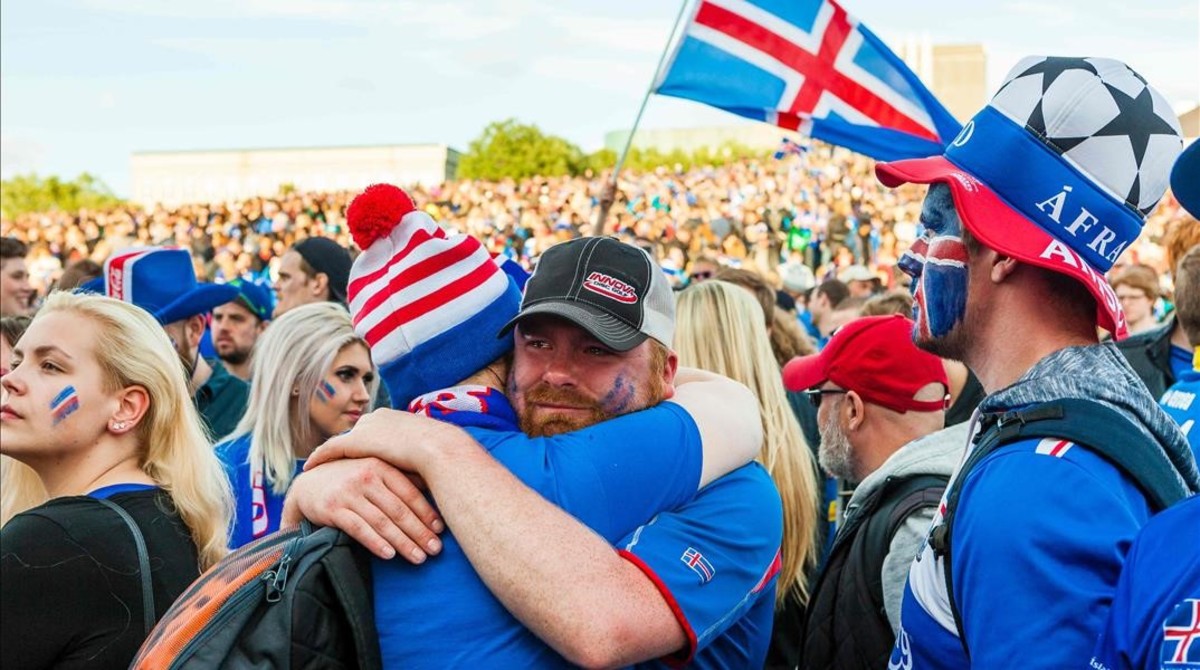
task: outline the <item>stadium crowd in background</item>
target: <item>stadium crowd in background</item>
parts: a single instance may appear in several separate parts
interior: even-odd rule
[[[650,173],[623,173],[609,219],[610,230],[650,248],[678,287],[689,282],[689,273],[704,273],[704,258],[727,266],[751,268],[780,284],[780,264],[804,264],[814,271],[817,282],[848,272],[862,276],[861,264],[883,289],[906,282],[893,266],[919,234],[920,192],[916,188],[884,189],[871,173],[872,160],[816,141],[807,153],[782,159],[747,160],[686,171],[665,165]],[[347,229],[345,212],[353,193],[290,193],[230,202],[198,203],[169,208],[128,205],[107,211],[43,212],[0,222],[0,234],[25,242],[29,281],[38,296],[44,296],[69,266],[85,258],[99,263],[122,247],[172,243],[192,250],[200,279],[221,283],[240,277],[276,282],[289,249],[308,236],[327,236],[346,248],[355,249]],[[589,177],[555,177],[495,182],[464,180],[411,188],[414,201],[444,226],[478,237],[492,253],[503,253],[530,268],[544,250],[558,241],[600,232],[593,229],[608,174]],[[1168,276],[1162,238],[1187,215],[1169,195],[1149,217],[1142,237],[1121,259],[1122,264],[1146,263],[1160,278]],[[1160,300],[1155,317],[1166,312]]]
[[[1104,621],[1111,593],[1128,594],[1164,554],[1151,533],[1133,554],[1146,567],[1121,569],[1121,555],[1151,514],[1200,487],[1186,437],[1195,437],[1200,226],[1190,214],[1200,155],[1177,203],[1160,164],[1121,205],[1137,240],[1097,262],[1089,245],[1031,222],[1057,216],[1068,191],[1024,212],[986,199],[1001,183],[955,180],[943,158],[880,163],[820,144],[802,155],[685,170],[668,167],[622,177],[613,195],[605,174],[492,182],[465,179],[411,190],[375,185],[362,195],[391,193],[368,213],[352,193],[291,193],[227,203],[36,214],[4,221],[0,246],[0,367],[4,392],[3,506],[6,613],[41,628],[36,560],[48,562],[34,520],[53,517],[57,498],[97,498],[97,483],[140,486],[109,491],[118,503],[170,493],[193,540],[175,583],[141,606],[147,628],[201,566],[301,515],[343,529],[378,556],[372,572],[380,603],[375,612],[383,658],[397,665],[616,665],[688,658],[705,667],[874,667],[1000,666],[1034,649],[1057,665],[1085,657],[1106,625],[1092,668],[1126,667],[1134,624],[1174,622],[1174,606],[1197,579],[1186,575],[1147,612],[1122,601]],[[78,442],[120,457],[124,479],[34,486],[55,474],[42,452],[70,452]],[[157,381],[126,374],[131,327],[173,375]],[[47,659],[68,654],[97,621],[79,615],[70,625],[45,621],[58,635],[39,650]],[[190,453],[204,506],[158,465],[165,448]],[[86,556],[123,575],[136,574],[130,555],[108,556],[84,543]],[[95,322],[56,345],[54,324],[76,311]],[[174,446],[155,439],[160,415],[191,431]],[[1097,169],[1075,182],[1075,193],[1113,191]],[[113,652],[121,668],[141,633],[130,628]],[[19,645],[26,629],[5,625],[6,667]],[[458,608],[410,606],[444,601],[447,584],[461,589]],[[1128,463],[1114,452],[1139,444],[1154,457]],[[230,538],[220,528],[229,486],[235,506]],[[1128,87],[1141,79],[1109,60],[1109,75]],[[417,491],[407,471],[439,496],[437,512]],[[78,287],[137,305],[59,291]],[[1132,337],[1113,345],[1102,331],[1121,333],[1127,320]],[[1066,265],[1052,269],[1039,264],[1055,248]],[[90,355],[111,379],[83,374]],[[1055,59],[1055,67],[1087,71],[1080,59]],[[130,580],[117,600],[133,603],[139,587]],[[1049,433],[1020,432],[1038,421],[1051,421]],[[108,535],[125,532],[114,516],[103,521]],[[680,449],[661,449],[677,424]],[[1167,466],[1166,484],[1155,479],[1154,459]],[[1092,442],[1120,442],[1101,458]],[[71,441],[59,424],[93,439]],[[213,442],[228,478],[216,474]]]

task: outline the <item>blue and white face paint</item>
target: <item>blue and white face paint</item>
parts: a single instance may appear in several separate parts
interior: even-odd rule
[[[968,286],[967,253],[962,239],[963,229],[948,186],[939,182],[930,185],[922,207],[921,220],[925,230],[923,235],[899,261],[900,269],[913,278],[912,288],[914,300],[913,317],[916,324],[916,338],[918,342],[945,337],[965,318]]]

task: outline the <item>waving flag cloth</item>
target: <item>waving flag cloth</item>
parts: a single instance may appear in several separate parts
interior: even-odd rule
[[[824,140],[882,161],[938,155],[962,127],[917,77],[884,43],[832,0],[698,0],[688,24],[654,87],[655,93],[689,99]]]
[[[780,146],[773,155],[774,159],[780,160],[790,155],[797,155],[802,156],[809,151],[809,147],[797,143],[786,137],[781,140]]]

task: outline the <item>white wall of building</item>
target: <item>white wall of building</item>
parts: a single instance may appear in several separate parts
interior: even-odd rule
[[[282,184],[291,184],[301,191],[360,190],[371,183],[384,182],[400,185],[435,184],[454,177],[460,153],[444,145],[397,145],[390,146],[162,152],[135,153],[131,158],[131,190],[133,202],[147,206],[161,204],[166,206],[274,195]]]

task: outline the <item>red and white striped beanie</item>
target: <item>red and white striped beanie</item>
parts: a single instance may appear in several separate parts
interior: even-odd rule
[[[409,195],[393,185],[375,184],[356,197],[347,210],[348,225],[357,245],[364,250],[353,263],[348,290],[349,307],[356,332],[370,343],[372,357],[390,394],[393,407],[405,409],[414,397],[458,383],[512,349],[512,337],[496,338],[496,333],[518,313],[522,292],[475,237],[443,230],[429,215],[417,209]]]

